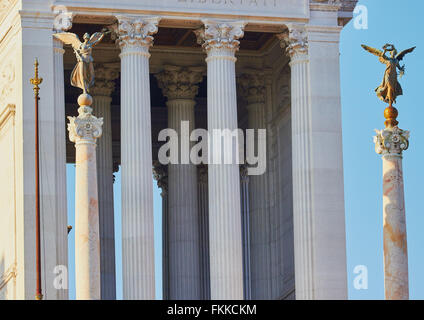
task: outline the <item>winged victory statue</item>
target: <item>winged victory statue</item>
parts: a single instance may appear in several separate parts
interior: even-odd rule
[[[103,39],[104,35],[109,32],[97,32],[90,36],[87,32],[83,37],[83,43],[76,34],[67,32],[58,33],[54,34],[55,37],[63,42],[63,43],[72,45],[75,54],[77,59],[77,63],[72,72],[71,77],[71,85],[82,89],[84,94],[88,94],[90,89],[94,84],[94,77],[95,79],[92,52],[92,48]]]
[[[404,93],[398,80],[398,76],[397,69],[401,72],[399,74],[401,78],[404,74],[405,70],[405,66],[401,66],[400,63],[407,54],[413,52],[416,47],[409,48],[403,51],[398,54],[398,52],[393,44],[385,44],[381,50],[376,49],[365,45],[361,45],[364,49],[378,57],[380,62],[386,65],[386,68],[383,80],[380,86],[375,89],[377,95],[383,102],[389,103],[389,107],[393,107],[393,103],[396,103],[396,98]],[[390,52],[390,56],[385,55],[388,52]]]

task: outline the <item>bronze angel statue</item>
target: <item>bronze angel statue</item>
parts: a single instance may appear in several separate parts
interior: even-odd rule
[[[82,89],[84,94],[89,94],[89,88],[94,85],[94,77],[95,79],[92,52],[92,48],[103,39],[104,35],[108,32],[95,32],[91,37],[88,33],[85,33],[83,37],[83,42],[80,41],[78,36],[73,33],[65,32],[54,34],[54,36],[66,44],[72,45],[77,59],[77,64],[74,68],[71,75],[71,85]]]
[[[383,101],[390,104],[388,105],[392,108],[393,103],[396,103],[396,98],[403,94],[402,87],[398,81],[398,77],[397,68],[400,72],[399,74],[401,78],[404,74],[405,70],[405,66],[400,66],[400,61],[402,61],[406,54],[413,52],[416,47],[410,48],[398,53],[394,45],[390,44],[383,45],[383,51],[364,45],[361,46],[369,52],[379,57],[380,62],[386,65],[386,68],[383,80],[381,85],[375,89],[378,97]],[[390,55],[389,57],[385,54],[390,51]]]

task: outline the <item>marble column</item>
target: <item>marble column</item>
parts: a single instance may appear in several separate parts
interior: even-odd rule
[[[239,166],[235,160],[239,145],[233,144],[231,150],[232,164],[224,164],[224,151],[218,161],[222,164],[214,164],[209,161],[208,170],[210,259],[211,299],[233,300],[243,299],[243,268],[240,197],[240,179]],[[245,22],[222,22],[214,20],[203,20],[204,28],[196,31],[197,37],[207,54],[207,105],[208,129],[211,137],[209,141],[211,147],[217,142],[213,137],[213,130],[219,130],[228,129],[232,131],[238,128],[235,68],[235,53],[239,47],[239,40],[244,34]],[[209,149],[209,159],[213,158],[215,153],[220,151]]]
[[[112,130],[111,117],[111,95],[115,86],[114,81],[119,75],[118,70],[100,64],[95,67],[96,73],[95,85],[89,90],[93,98],[93,111],[96,116],[103,118],[103,131],[101,139],[99,139],[96,152],[99,210],[100,246],[101,272],[101,300],[116,300],[115,252],[114,223],[113,180]]]
[[[240,187],[241,191],[241,200],[242,222],[242,233],[243,255],[244,298],[246,300],[251,300],[251,259],[250,238],[249,197],[249,178],[246,165],[240,165],[240,177],[241,183]]]
[[[153,39],[151,35],[157,32],[159,17],[140,17],[118,16],[118,24],[113,27],[118,37],[117,42],[121,49],[121,171],[122,206],[123,278],[123,299],[155,299],[154,251],[154,238],[152,164],[151,113],[149,74],[149,49],[153,43]]]
[[[200,225],[199,229],[200,235],[199,234],[200,242],[200,253],[202,292],[202,300],[210,300],[210,268],[209,245],[209,212],[208,208],[209,204],[208,199],[208,174],[207,165],[202,164],[198,166],[198,199],[199,225]]]
[[[90,95],[86,94],[81,94],[78,99],[79,109],[78,108],[79,117],[68,117],[69,121],[68,128],[70,141],[75,142],[76,154],[76,171],[75,216],[75,263],[76,285],[76,300],[98,300],[101,298],[100,293],[100,250],[98,196],[97,183],[96,156],[96,139],[100,137],[102,133],[102,119],[93,116],[91,107],[92,99]]]
[[[402,162],[402,155],[403,151],[408,149],[409,145],[409,132],[398,128],[397,124],[387,126],[382,130],[376,130],[377,135],[374,138],[376,152],[382,155],[383,165],[383,219],[384,275],[385,300],[409,300],[408,267],[407,240],[405,211],[404,188]]]
[[[168,226],[169,222],[168,205],[168,170],[166,165],[161,165],[159,161],[153,161],[153,167],[154,177],[157,182],[158,187],[162,189],[161,195],[162,199],[162,269],[163,291],[163,300],[169,300],[169,253]]]
[[[268,188],[266,174],[260,175],[253,175],[249,177],[249,208],[250,258],[251,264],[250,268],[251,294],[252,299],[256,300],[261,299],[272,299],[271,282],[271,248],[270,237],[271,233],[270,218],[267,201]],[[239,77],[239,82],[243,90],[243,95],[247,101],[248,119],[248,129],[255,129],[255,154],[258,154],[258,139],[257,133],[259,129],[266,129],[265,118],[266,89],[265,76],[259,70],[244,70],[245,73]]]
[[[290,57],[291,77],[291,102],[293,205],[294,242],[296,299],[302,300],[309,299],[347,299],[347,278],[343,170],[342,147],[339,52],[339,43],[340,27],[317,27],[300,24],[290,24],[287,32],[279,36],[282,46]]]
[[[66,170],[66,134],[64,84],[64,74],[63,55],[65,51],[61,41],[53,37],[54,63],[54,98],[55,110],[55,136],[57,140],[55,151],[55,158],[57,162],[55,176],[59,183],[56,184],[56,193],[58,197],[55,210],[56,214],[57,250],[57,265],[63,265],[68,267],[68,261],[67,210]],[[56,290],[58,295],[58,299],[63,300],[68,300],[68,290]]]
[[[168,223],[169,251],[169,300],[180,300],[201,299],[200,260],[198,199],[197,194],[197,167],[189,161],[189,145],[186,145],[187,155],[180,154],[178,164],[168,164],[168,201],[169,219]],[[168,117],[168,128],[175,130],[178,134],[179,140],[179,150],[183,151],[181,147],[188,136],[195,127],[194,99],[198,91],[198,85],[202,80],[203,68],[193,67],[164,66],[164,70],[156,76],[163,95],[167,97]],[[187,132],[183,133],[182,121],[188,122]],[[182,136],[187,133],[187,137]]]

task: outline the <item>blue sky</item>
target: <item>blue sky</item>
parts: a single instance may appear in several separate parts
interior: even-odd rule
[[[340,50],[343,130],[347,249],[349,299],[384,299],[382,231],[382,172],[381,157],[375,153],[373,141],[374,129],[382,129],[384,125],[383,111],[386,106],[375,96],[374,89],[380,84],[384,71],[384,65],[379,63],[377,57],[366,52],[359,46],[363,43],[380,49],[386,42],[395,44],[399,51],[417,45],[416,51],[405,58],[406,74],[400,81],[404,90],[404,96],[398,98],[398,103],[400,128],[411,131],[410,148],[404,154],[404,173],[409,263],[410,299],[424,299],[424,257],[421,246],[424,242],[424,214],[418,192],[423,189],[424,173],[423,159],[424,151],[419,142],[424,140],[423,111],[420,96],[422,79],[418,78],[424,72],[424,38],[422,34],[424,27],[422,16],[424,9],[424,1],[420,0],[399,1],[395,0],[362,0],[358,2],[368,8],[368,30],[356,30],[352,22],[342,30]],[[161,262],[161,202],[160,191],[154,182],[155,243],[157,298],[162,299]],[[119,172],[114,186],[117,275],[117,298],[122,299],[120,180]],[[68,208],[69,224],[74,225],[74,196],[75,184],[74,165],[67,166],[68,191]],[[368,290],[357,290],[353,288],[354,267],[358,265],[365,265],[368,269]],[[69,241],[69,256],[70,298],[75,299],[74,252],[74,232],[70,232]]]

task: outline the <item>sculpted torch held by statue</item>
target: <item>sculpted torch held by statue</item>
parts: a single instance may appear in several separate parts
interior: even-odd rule
[[[92,48],[103,39],[104,35],[109,32],[95,32],[91,37],[88,33],[85,33],[83,37],[84,42],[81,42],[76,34],[67,32],[54,34],[54,36],[66,44],[72,45],[77,59],[77,64],[74,68],[71,75],[71,85],[82,89],[84,94],[89,94],[89,88],[93,86],[95,77],[94,72],[92,53]]]
[[[393,103],[396,103],[396,97],[403,94],[401,85],[398,81],[397,75],[397,69],[401,70],[400,71],[400,76],[403,76],[405,70],[405,66],[400,66],[400,61],[402,61],[406,54],[411,53],[415,48],[415,47],[405,50],[398,54],[398,53],[394,45],[390,44],[383,45],[383,51],[364,45],[362,45],[363,48],[378,57],[380,62],[386,65],[386,68],[383,80],[381,85],[375,89],[378,97],[384,102],[389,103],[389,107],[392,107]],[[386,52],[390,52],[390,57],[386,56]]]

